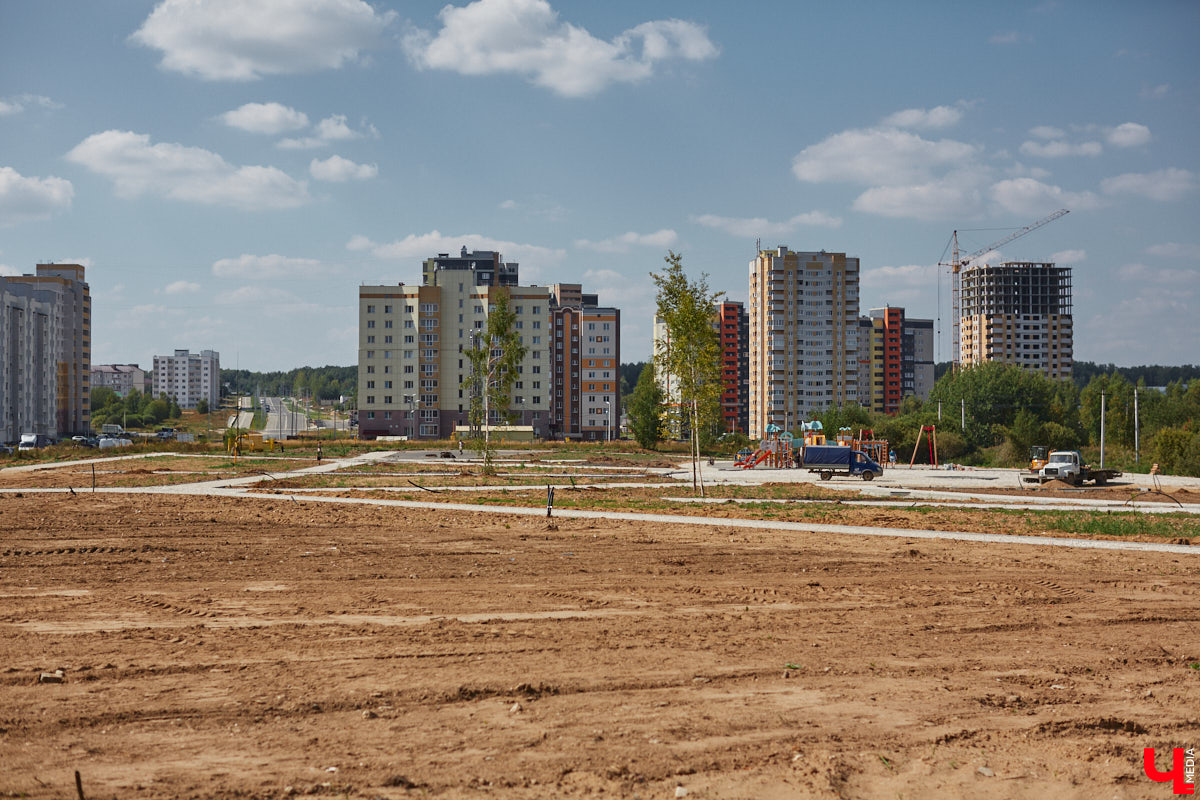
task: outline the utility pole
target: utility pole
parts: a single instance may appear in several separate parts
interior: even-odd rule
[[[1102,391],[1101,398],[1100,452],[1100,468],[1103,469],[1105,461],[1105,434],[1106,430],[1105,426],[1106,408],[1106,395]]]
[[[961,398],[961,429],[965,434],[965,398]]]
[[[1139,420],[1138,415],[1138,392],[1135,386],[1134,393],[1134,426],[1135,448],[1135,465],[1140,464]]]

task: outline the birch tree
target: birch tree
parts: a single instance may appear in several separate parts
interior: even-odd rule
[[[661,273],[650,273],[657,288],[657,313],[667,330],[667,339],[658,341],[653,361],[659,375],[669,375],[676,388],[680,429],[689,428],[693,473],[693,487],[704,497],[705,491],[700,466],[700,449],[702,422],[716,416],[723,388],[719,338],[714,326],[714,302],[724,294],[710,291],[705,273],[694,282],[685,275],[680,254],[670,251],[664,259],[667,265]]]

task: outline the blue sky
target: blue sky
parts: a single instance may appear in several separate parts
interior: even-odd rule
[[[1063,207],[1072,213],[987,257],[1072,264],[1077,359],[1129,364],[1199,362],[1200,269],[1200,3],[889,3],[563,2],[488,0],[466,3],[335,0],[198,0],[0,3],[0,274],[21,274],[43,261],[83,262],[93,295],[93,362],[140,362],[178,348],[219,350],[223,365],[262,370],[356,362],[358,285],[417,281],[422,258],[462,247],[496,249],[521,264],[522,283],[580,282],[623,311],[623,361],[649,356],[654,272],[669,248],[731,298],[744,301],[755,244],[847,252],[862,259],[862,309],[890,303],[917,317],[943,317],[939,360],[949,359],[949,283],[937,265],[955,228],[968,252]]]

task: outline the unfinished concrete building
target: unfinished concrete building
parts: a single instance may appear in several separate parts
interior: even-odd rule
[[[1071,267],[1058,267],[1054,263],[1006,262],[997,266],[983,265],[971,267],[962,273],[961,364],[966,367],[990,361],[1012,363],[1057,379],[1070,378],[1073,364],[1072,282]]]

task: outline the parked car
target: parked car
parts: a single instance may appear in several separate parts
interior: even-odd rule
[[[11,455],[15,452],[13,447],[6,445],[0,444],[0,454],[7,455]]]

